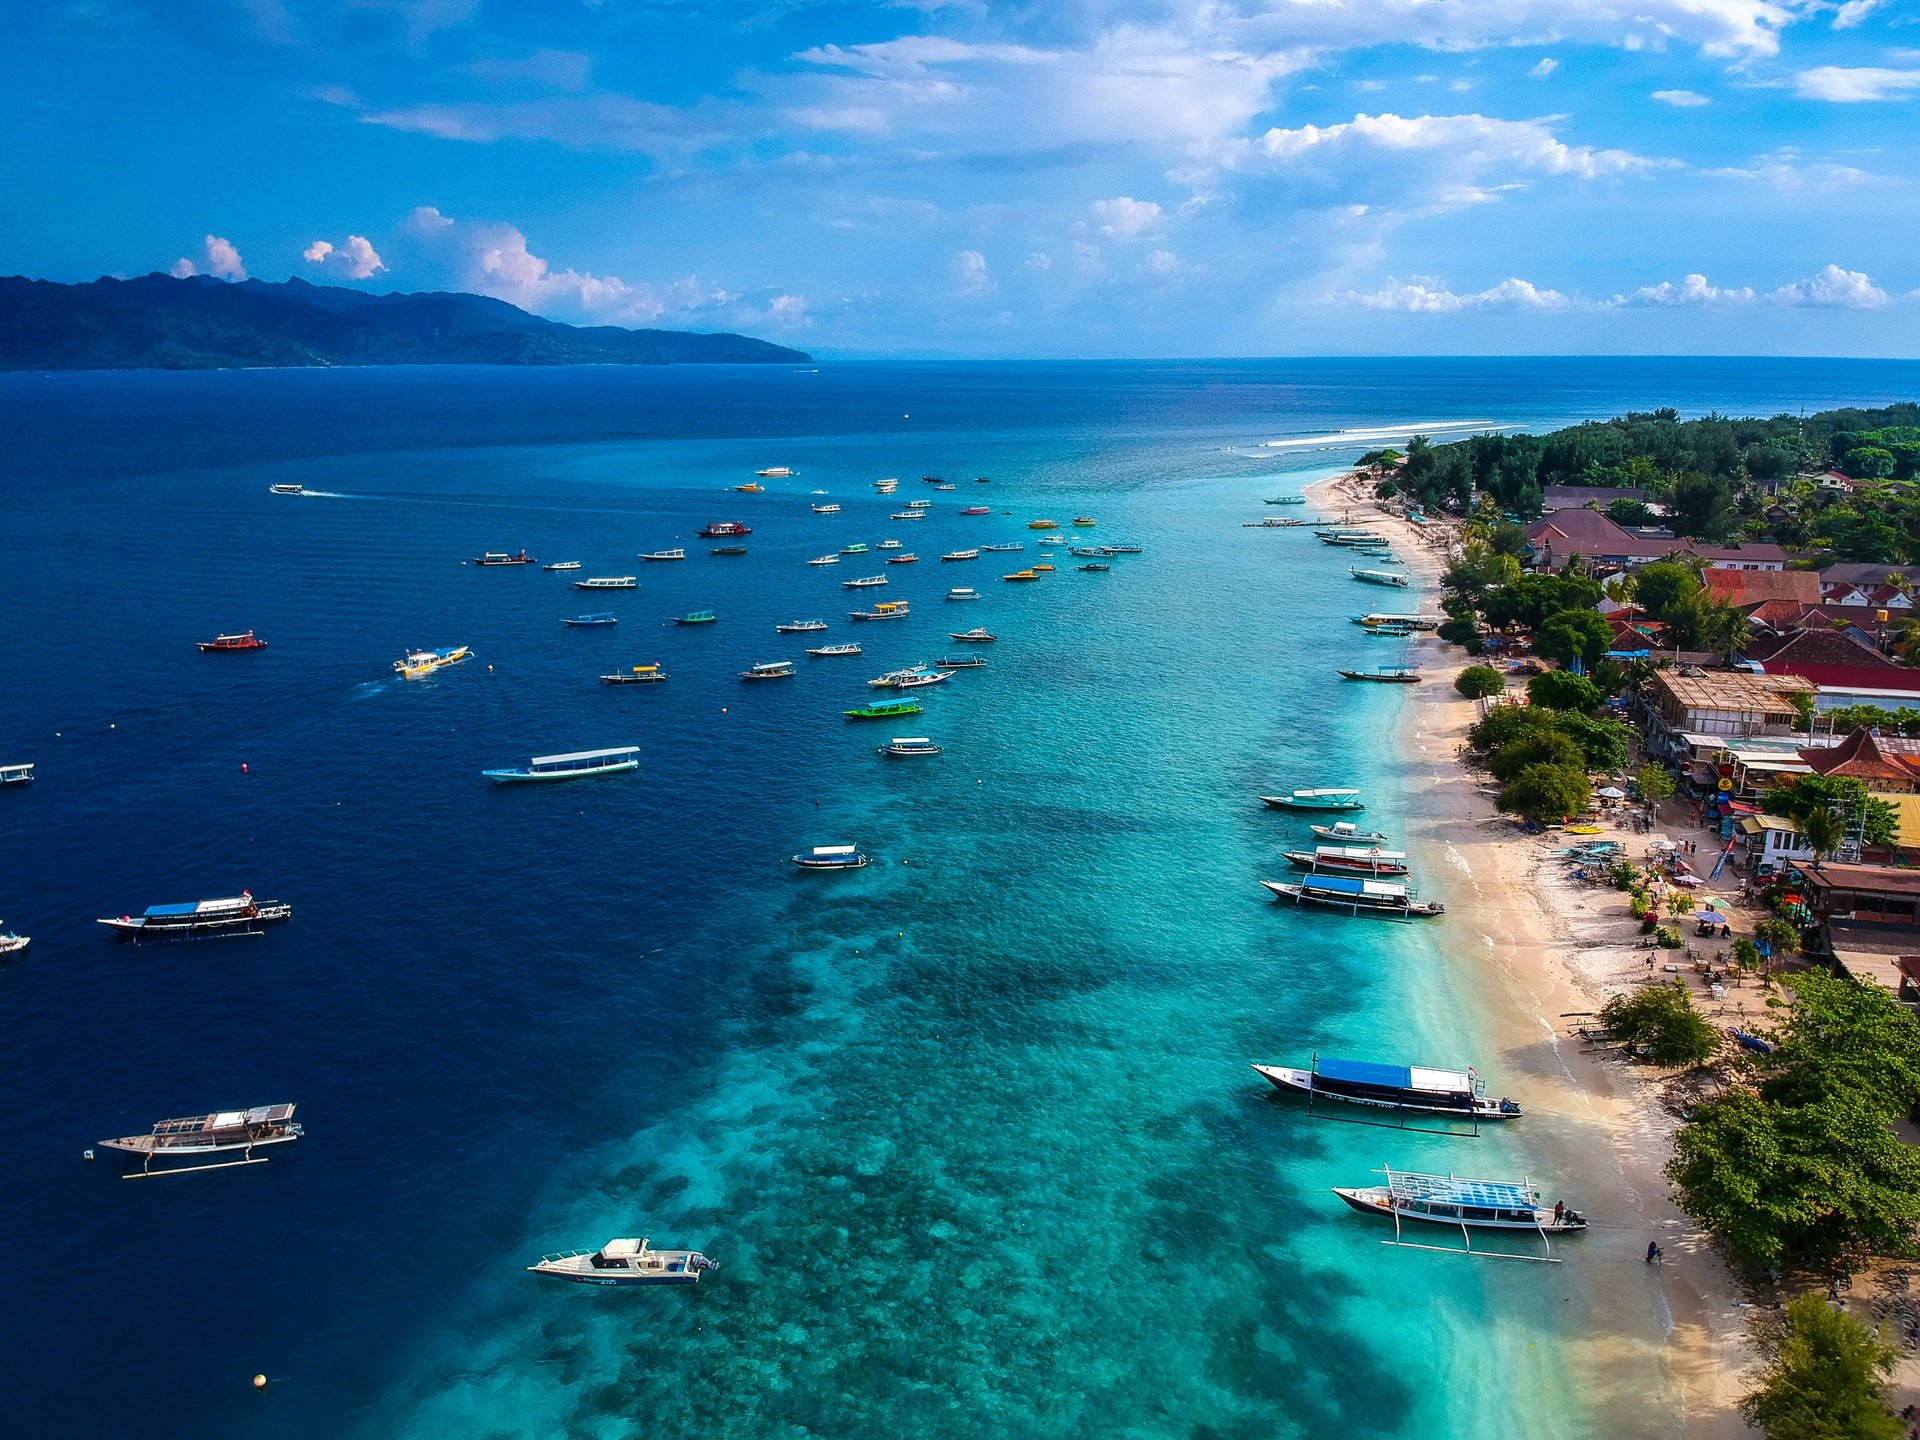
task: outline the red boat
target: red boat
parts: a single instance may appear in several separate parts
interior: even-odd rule
[[[961,512],[964,515],[982,515],[991,513],[990,507],[984,506],[972,506],[964,508]]]
[[[198,649],[203,652],[252,650],[266,647],[267,642],[256,637],[252,629],[242,634],[220,634],[211,642],[197,642]]]
[[[702,538],[743,537],[752,533],[748,526],[738,521],[712,522],[696,533]]]

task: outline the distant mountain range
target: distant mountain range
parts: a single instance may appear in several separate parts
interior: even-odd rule
[[[253,280],[233,284],[205,276],[181,278],[158,274],[72,285],[0,276],[0,370],[165,369],[450,364],[531,365],[725,363],[797,363],[811,359],[806,353],[733,333],[703,334],[606,326],[578,327],[543,319],[497,299],[465,293],[377,294],[292,280],[276,284]]]

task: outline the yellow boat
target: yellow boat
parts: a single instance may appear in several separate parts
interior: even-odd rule
[[[1039,519],[1028,523],[1026,528],[1037,531],[1054,530],[1059,528],[1056,522],[1049,519]]]
[[[1010,582],[1033,581],[1039,578],[1034,569],[1026,569],[1017,572],[1006,574],[1003,579]]]
[[[1586,835],[1603,833],[1605,827],[1594,825],[1579,825],[1577,826],[1564,826],[1564,833]]]
[[[749,482],[733,487],[736,492],[743,493],[759,493],[764,491],[765,487],[755,482]]]
[[[1042,563],[1031,567],[1033,572],[1037,574],[1040,573],[1053,572],[1055,569],[1054,565]]]
[[[1072,522],[1073,526],[1084,528],[1091,528],[1096,525],[1096,521],[1091,517],[1075,517]]]
[[[393,663],[393,669],[408,681],[425,678],[441,668],[460,663],[470,657],[471,649],[464,646],[409,651],[403,659]]]

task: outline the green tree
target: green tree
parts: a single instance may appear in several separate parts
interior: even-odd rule
[[[1711,543],[1723,542],[1732,531],[1734,520],[1734,498],[1730,485],[1723,477],[1688,473],[1676,480],[1668,511],[1679,533]]]
[[[1673,561],[1658,561],[1641,567],[1636,578],[1636,594],[1641,608],[1654,619],[1665,622],[1670,620],[1677,607],[1696,598],[1703,587],[1697,575],[1688,565]]]
[[[1628,762],[1633,730],[1623,722],[1607,717],[1598,717],[1568,710],[1554,711],[1544,712],[1548,725],[1574,741],[1582,751],[1586,768],[1591,771],[1611,773],[1623,769]]]
[[[1756,923],[1753,939],[1766,945],[1769,957],[1784,957],[1798,953],[1800,946],[1800,929],[1791,922],[1774,916]]]
[[[1649,1062],[1665,1067],[1698,1066],[1709,1059],[1720,1047],[1720,1034],[1693,1005],[1684,985],[1676,979],[1672,984],[1652,984],[1630,994],[1612,997],[1602,1008],[1599,1018],[1616,1039],[1643,1049]]]
[[[1744,647],[1749,639],[1749,622],[1745,615],[1726,600],[1716,596],[1701,603],[1696,612],[1693,624],[1696,641],[1701,648],[1721,654],[1726,654]]]
[[[1527,689],[1530,702],[1534,705],[1559,710],[1588,713],[1598,708],[1603,698],[1591,681],[1563,670],[1555,670],[1534,676],[1529,680]]]
[[[1830,808],[1817,807],[1810,810],[1797,822],[1801,832],[1814,854],[1815,861],[1820,862],[1831,856],[1845,838],[1845,823],[1839,814]]]
[[[1644,502],[1628,497],[1619,497],[1609,502],[1603,512],[1617,524],[1628,527],[1649,525],[1656,519],[1654,513]]]
[[[1767,1347],[1772,1352],[1755,1388],[1741,1401],[1741,1414],[1769,1440],[1901,1440],[1907,1428],[1889,1407],[1888,1382],[1899,1354],[1884,1336],[1811,1292],[1788,1301],[1781,1326]]]
[[[1907,1114],[1920,1090],[1920,1022],[1885,987],[1863,984],[1813,968],[1785,978],[1794,1001],[1787,1020],[1776,1032],[1777,1054],[1759,1091],[1771,1103],[1804,1105],[1839,1096],[1853,1096],[1888,1120]]]
[[[1576,658],[1584,665],[1591,665],[1603,655],[1611,645],[1611,631],[1604,619],[1591,609],[1559,611],[1545,619],[1536,632],[1534,641],[1536,652],[1564,664],[1571,664]]]
[[[1557,730],[1543,728],[1521,736],[1494,752],[1488,762],[1488,768],[1497,780],[1511,780],[1529,767],[1537,765],[1565,766],[1585,772],[1584,754],[1571,739]]]
[[[1519,772],[1502,789],[1497,802],[1500,809],[1536,822],[1556,822],[1584,811],[1591,801],[1590,785],[1584,769],[1565,765],[1535,764]]]
[[[1862,817],[1863,841],[1874,848],[1890,848],[1898,839],[1898,814],[1889,803],[1871,795],[1859,779],[1810,774],[1784,781],[1767,791],[1761,804],[1766,812],[1791,820],[1823,858],[1839,846],[1851,817],[1857,813]],[[1820,815],[1831,817],[1835,823],[1830,829]]]
[[[1673,780],[1668,770],[1659,764],[1650,763],[1642,766],[1635,773],[1636,788],[1640,799],[1647,804],[1656,805],[1672,797],[1674,790]]]
[[[1470,699],[1478,699],[1504,692],[1506,685],[1505,676],[1491,666],[1477,665],[1466,667],[1457,675],[1454,684],[1460,694]]]
[[[1536,710],[1529,706],[1509,705],[1494,708],[1467,730],[1468,745],[1478,753],[1487,754],[1500,748],[1521,735],[1553,726],[1550,712]]]
[[[1861,446],[1848,451],[1843,460],[1843,470],[1849,477],[1857,479],[1884,479],[1893,476],[1896,461],[1890,451],[1878,446]]]

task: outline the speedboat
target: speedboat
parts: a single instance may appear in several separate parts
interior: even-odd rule
[[[776,624],[776,633],[785,634],[808,633],[824,631],[828,629],[828,623],[821,619],[799,620]]]
[[[267,647],[267,642],[258,638],[251,629],[243,633],[217,635],[214,640],[206,642],[196,642],[198,649],[204,653],[253,650]]]
[[[791,856],[791,863],[802,870],[837,870],[862,868],[870,863],[870,858],[858,850],[857,845],[814,846],[809,853]]]
[[[749,482],[732,487],[737,493],[762,493],[765,487],[755,482]]]
[[[599,627],[617,624],[617,618],[612,612],[593,612],[573,617],[563,617],[561,623],[566,626],[575,627]]]
[[[393,669],[405,679],[414,680],[425,678],[439,669],[463,662],[472,655],[468,646],[455,646],[435,649],[418,649],[408,651],[402,660],[393,662]]]
[[[955,641],[965,643],[994,643],[998,638],[981,626],[966,632],[949,632],[949,638]]]
[[[275,495],[290,496],[300,496],[306,493],[303,485],[296,483],[278,483],[269,485],[270,493]]]
[[[598,1250],[561,1252],[544,1255],[539,1263],[526,1267],[528,1272],[577,1283],[608,1287],[651,1285],[688,1285],[697,1283],[704,1271],[717,1269],[719,1263],[694,1250],[652,1250],[649,1238],[610,1240]]]
[[[31,937],[0,931],[0,958],[10,958],[24,952],[29,946]]]
[[[1318,839],[1333,843],[1356,845],[1385,845],[1389,838],[1382,832],[1362,828],[1350,821],[1341,821],[1330,825],[1310,825],[1310,830]]]
[[[791,677],[795,674],[794,661],[783,661],[755,663],[749,669],[739,673],[741,680],[754,681]]]

